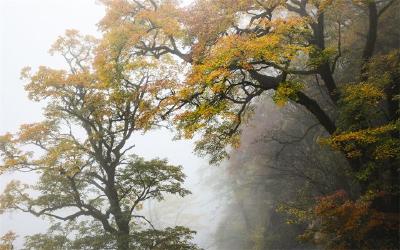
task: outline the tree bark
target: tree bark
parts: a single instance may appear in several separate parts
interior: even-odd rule
[[[332,72],[328,63],[323,63],[325,64],[320,65],[318,69],[317,70],[318,73],[321,77],[324,82],[326,87],[328,91],[329,96],[333,103],[336,104],[339,98],[339,94],[337,91],[335,80],[334,80]]]
[[[117,249],[120,250],[129,250],[129,232],[119,231],[116,236],[117,238]]]
[[[363,51],[362,58],[364,61],[368,61],[372,56],[374,52],[375,45],[377,37],[378,21],[378,14],[377,7],[375,1],[370,1],[368,4],[368,8],[369,18],[368,22],[369,22],[367,38],[367,40]]]
[[[308,111],[314,115],[314,116],[326,130],[331,136],[336,130],[336,127],[334,123],[326,113],[319,105],[316,101],[304,94],[304,93],[300,91],[296,94],[298,98],[296,102],[304,106]]]
[[[337,88],[335,80],[334,80],[332,71],[330,67],[329,62],[325,62],[319,66],[317,70],[318,74],[320,75],[323,80],[328,91],[331,101],[336,104],[339,98],[339,96],[337,92]],[[317,22],[312,25],[313,33],[313,40],[310,42],[313,44],[321,51],[325,50],[325,46],[324,25],[324,13],[319,13],[318,17]]]
[[[377,38],[378,22],[378,14],[377,7],[375,1],[370,1],[368,4],[368,31],[366,43],[363,50],[362,59],[363,61],[361,67],[360,77],[361,81],[364,81],[368,79],[368,75],[366,74],[367,68],[366,66],[368,62],[373,55]]]

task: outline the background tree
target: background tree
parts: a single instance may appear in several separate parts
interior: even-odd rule
[[[15,233],[11,231],[9,231],[0,238],[1,239],[0,248],[2,250],[10,250],[14,249],[13,243],[16,238],[17,237]]]
[[[256,107],[254,116],[243,129],[240,147],[231,152],[229,159],[222,164],[221,169],[215,170],[219,177],[218,181],[214,180],[216,196],[224,197],[222,217],[215,238],[219,249],[311,249],[315,248],[312,244],[305,242],[299,242],[297,236],[309,227],[309,215],[307,211],[315,202],[314,198],[323,196],[341,189],[347,190],[352,195],[357,194],[357,187],[348,173],[349,169],[344,158],[340,154],[330,151],[329,147],[316,144],[314,139],[326,133],[306,111],[298,109],[295,105],[289,104],[282,108],[276,106],[268,97]]]
[[[23,70],[22,77],[28,81],[26,88],[31,99],[47,103],[44,109],[45,121],[22,125],[17,134],[7,134],[0,137],[0,150],[3,161],[0,171],[31,171],[39,174],[39,182],[34,185],[26,185],[16,181],[10,182],[0,197],[0,211],[17,210],[52,219],[54,223],[47,234],[38,234],[28,237],[25,245],[26,249],[197,249],[190,241],[193,231],[183,227],[156,229],[146,217],[140,214],[144,201],[149,199],[162,200],[167,193],[183,196],[191,193],[182,186],[185,177],[180,166],[171,165],[164,159],[145,160],[131,153],[133,146],[131,138],[136,133],[155,128],[161,124],[155,115],[160,109],[159,101],[155,97],[158,93],[153,86],[155,82],[154,73],[157,67],[155,63],[139,57],[131,57],[122,37],[115,37],[111,40],[98,41],[92,37],[80,35],[77,31],[68,30],[64,37],[60,37],[52,47],[51,52],[61,54],[69,66],[67,70],[57,70],[41,66],[36,73],[31,74],[28,68]],[[162,71],[158,71],[158,79],[162,79]],[[61,224],[55,221],[66,221]]]

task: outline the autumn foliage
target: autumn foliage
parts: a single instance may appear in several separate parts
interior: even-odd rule
[[[310,226],[303,235],[299,239],[312,241],[318,244],[322,244],[329,249],[395,249],[398,242],[395,241],[399,226],[399,218],[397,213],[387,213],[377,210],[374,206],[373,202],[380,198],[386,197],[383,192],[377,193],[370,192],[364,195],[355,201],[351,200],[345,191],[341,190],[333,194],[318,198],[312,213],[314,225]]]
[[[52,212],[63,206],[72,206],[52,197],[52,192],[64,195],[79,211],[69,216],[91,215],[97,222],[97,228],[112,238],[118,249],[141,246],[167,248],[164,239],[177,249],[197,249],[189,241],[193,232],[181,227],[158,230],[134,212],[145,199],[163,199],[164,192],[185,196],[189,191],[180,186],[185,177],[179,166],[173,166],[160,159],[145,161],[140,157],[128,155],[133,146],[128,143],[134,133],[144,133],[163,126],[173,128],[178,139],[196,139],[195,151],[200,155],[209,157],[210,163],[218,164],[241,145],[244,124],[250,121],[257,105],[265,98],[270,98],[280,107],[291,104],[301,115],[304,110],[324,132],[312,142],[337,152],[344,163],[337,176],[346,176],[352,181],[345,191],[334,190],[319,197],[312,192],[304,195],[304,200],[312,201],[298,209],[284,208],[279,211],[298,218],[292,221],[308,228],[301,238],[330,249],[395,249],[398,245],[400,138],[400,55],[398,41],[398,0],[366,1],[328,0],[197,0],[185,7],[175,0],[102,0],[107,12],[99,24],[103,36],[99,40],[70,29],[53,46],[50,52],[64,56],[68,69],[54,69],[43,66],[33,73],[27,67],[22,73],[29,96],[33,101],[46,101],[45,121],[33,124],[22,125],[18,133],[0,136],[1,172],[13,170],[35,170],[43,172],[40,189],[45,195],[36,201],[23,192],[27,187],[13,182],[1,197],[1,210],[17,209],[41,216],[60,217]],[[82,200],[79,193],[94,187],[108,198],[89,198]],[[44,152],[40,156],[25,148],[34,145]],[[144,221],[147,226],[137,232],[132,225]],[[58,182],[70,185],[53,186],[49,180],[57,177]],[[85,136],[81,140],[74,135],[78,128]],[[98,210],[97,206],[108,206],[107,211]],[[307,136],[296,136],[298,143]]]

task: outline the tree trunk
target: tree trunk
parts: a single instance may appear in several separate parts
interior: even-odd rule
[[[108,179],[106,186],[105,192],[110,204],[110,211],[112,215],[114,215],[115,220],[118,230],[116,233],[117,247],[118,250],[128,250],[129,248],[130,239],[129,235],[130,231],[129,223],[131,218],[121,209],[121,205],[119,201],[118,193],[115,186],[115,171],[116,167],[114,166],[112,167],[105,167]]]
[[[129,240],[129,230],[128,232],[122,231],[118,231],[117,235],[117,249],[120,250],[127,250],[131,249],[129,247],[130,238]]]
[[[378,14],[377,7],[375,1],[371,1],[368,5],[369,17],[369,25],[368,29],[367,40],[363,51],[362,58],[363,62],[361,68],[360,77],[361,81],[366,81],[368,78],[367,73],[366,75],[367,68],[366,66],[368,62],[373,55],[377,38],[378,22]]]

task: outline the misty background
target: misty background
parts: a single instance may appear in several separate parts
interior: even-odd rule
[[[311,196],[325,195],[335,190],[343,188],[349,189],[346,176],[337,176],[347,171],[337,169],[341,166],[346,166],[343,157],[314,142],[326,134],[311,115],[301,108],[289,104],[284,107],[278,107],[271,99],[272,93],[268,93],[258,100],[255,114],[248,125],[244,126],[240,148],[231,152],[231,158],[226,160],[219,166],[209,166],[207,159],[202,159],[193,154],[194,142],[185,140],[173,141],[174,132],[163,129],[149,132],[144,136],[137,136],[133,139],[135,146],[134,153],[147,159],[157,157],[166,158],[173,164],[182,165],[187,176],[185,187],[193,193],[185,198],[168,196],[164,202],[146,202],[144,212],[155,225],[161,227],[176,225],[185,225],[198,232],[193,240],[204,249],[234,250],[251,249],[311,249],[311,245],[300,245],[296,239],[297,235],[304,230],[304,226],[289,226],[284,215],[278,213],[277,206],[299,198],[302,192]],[[96,24],[104,15],[104,7],[94,0],[0,0],[0,44],[0,134],[17,131],[21,124],[36,122],[42,120],[40,104],[29,101],[23,87],[24,83],[19,78],[20,70],[25,66],[31,66],[34,70],[40,65],[49,65],[56,69],[64,66],[63,58],[50,56],[47,52],[55,39],[67,29],[76,29],[83,33],[100,37]],[[23,236],[46,231],[48,226],[46,222],[31,215],[15,212],[0,215],[0,235],[12,229],[18,236],[16,243],[17,250],[23,246]],[[11,179],[18,179],[31,184],[35,180],[35,174],[8,173],[0,176],[0,193]]]

